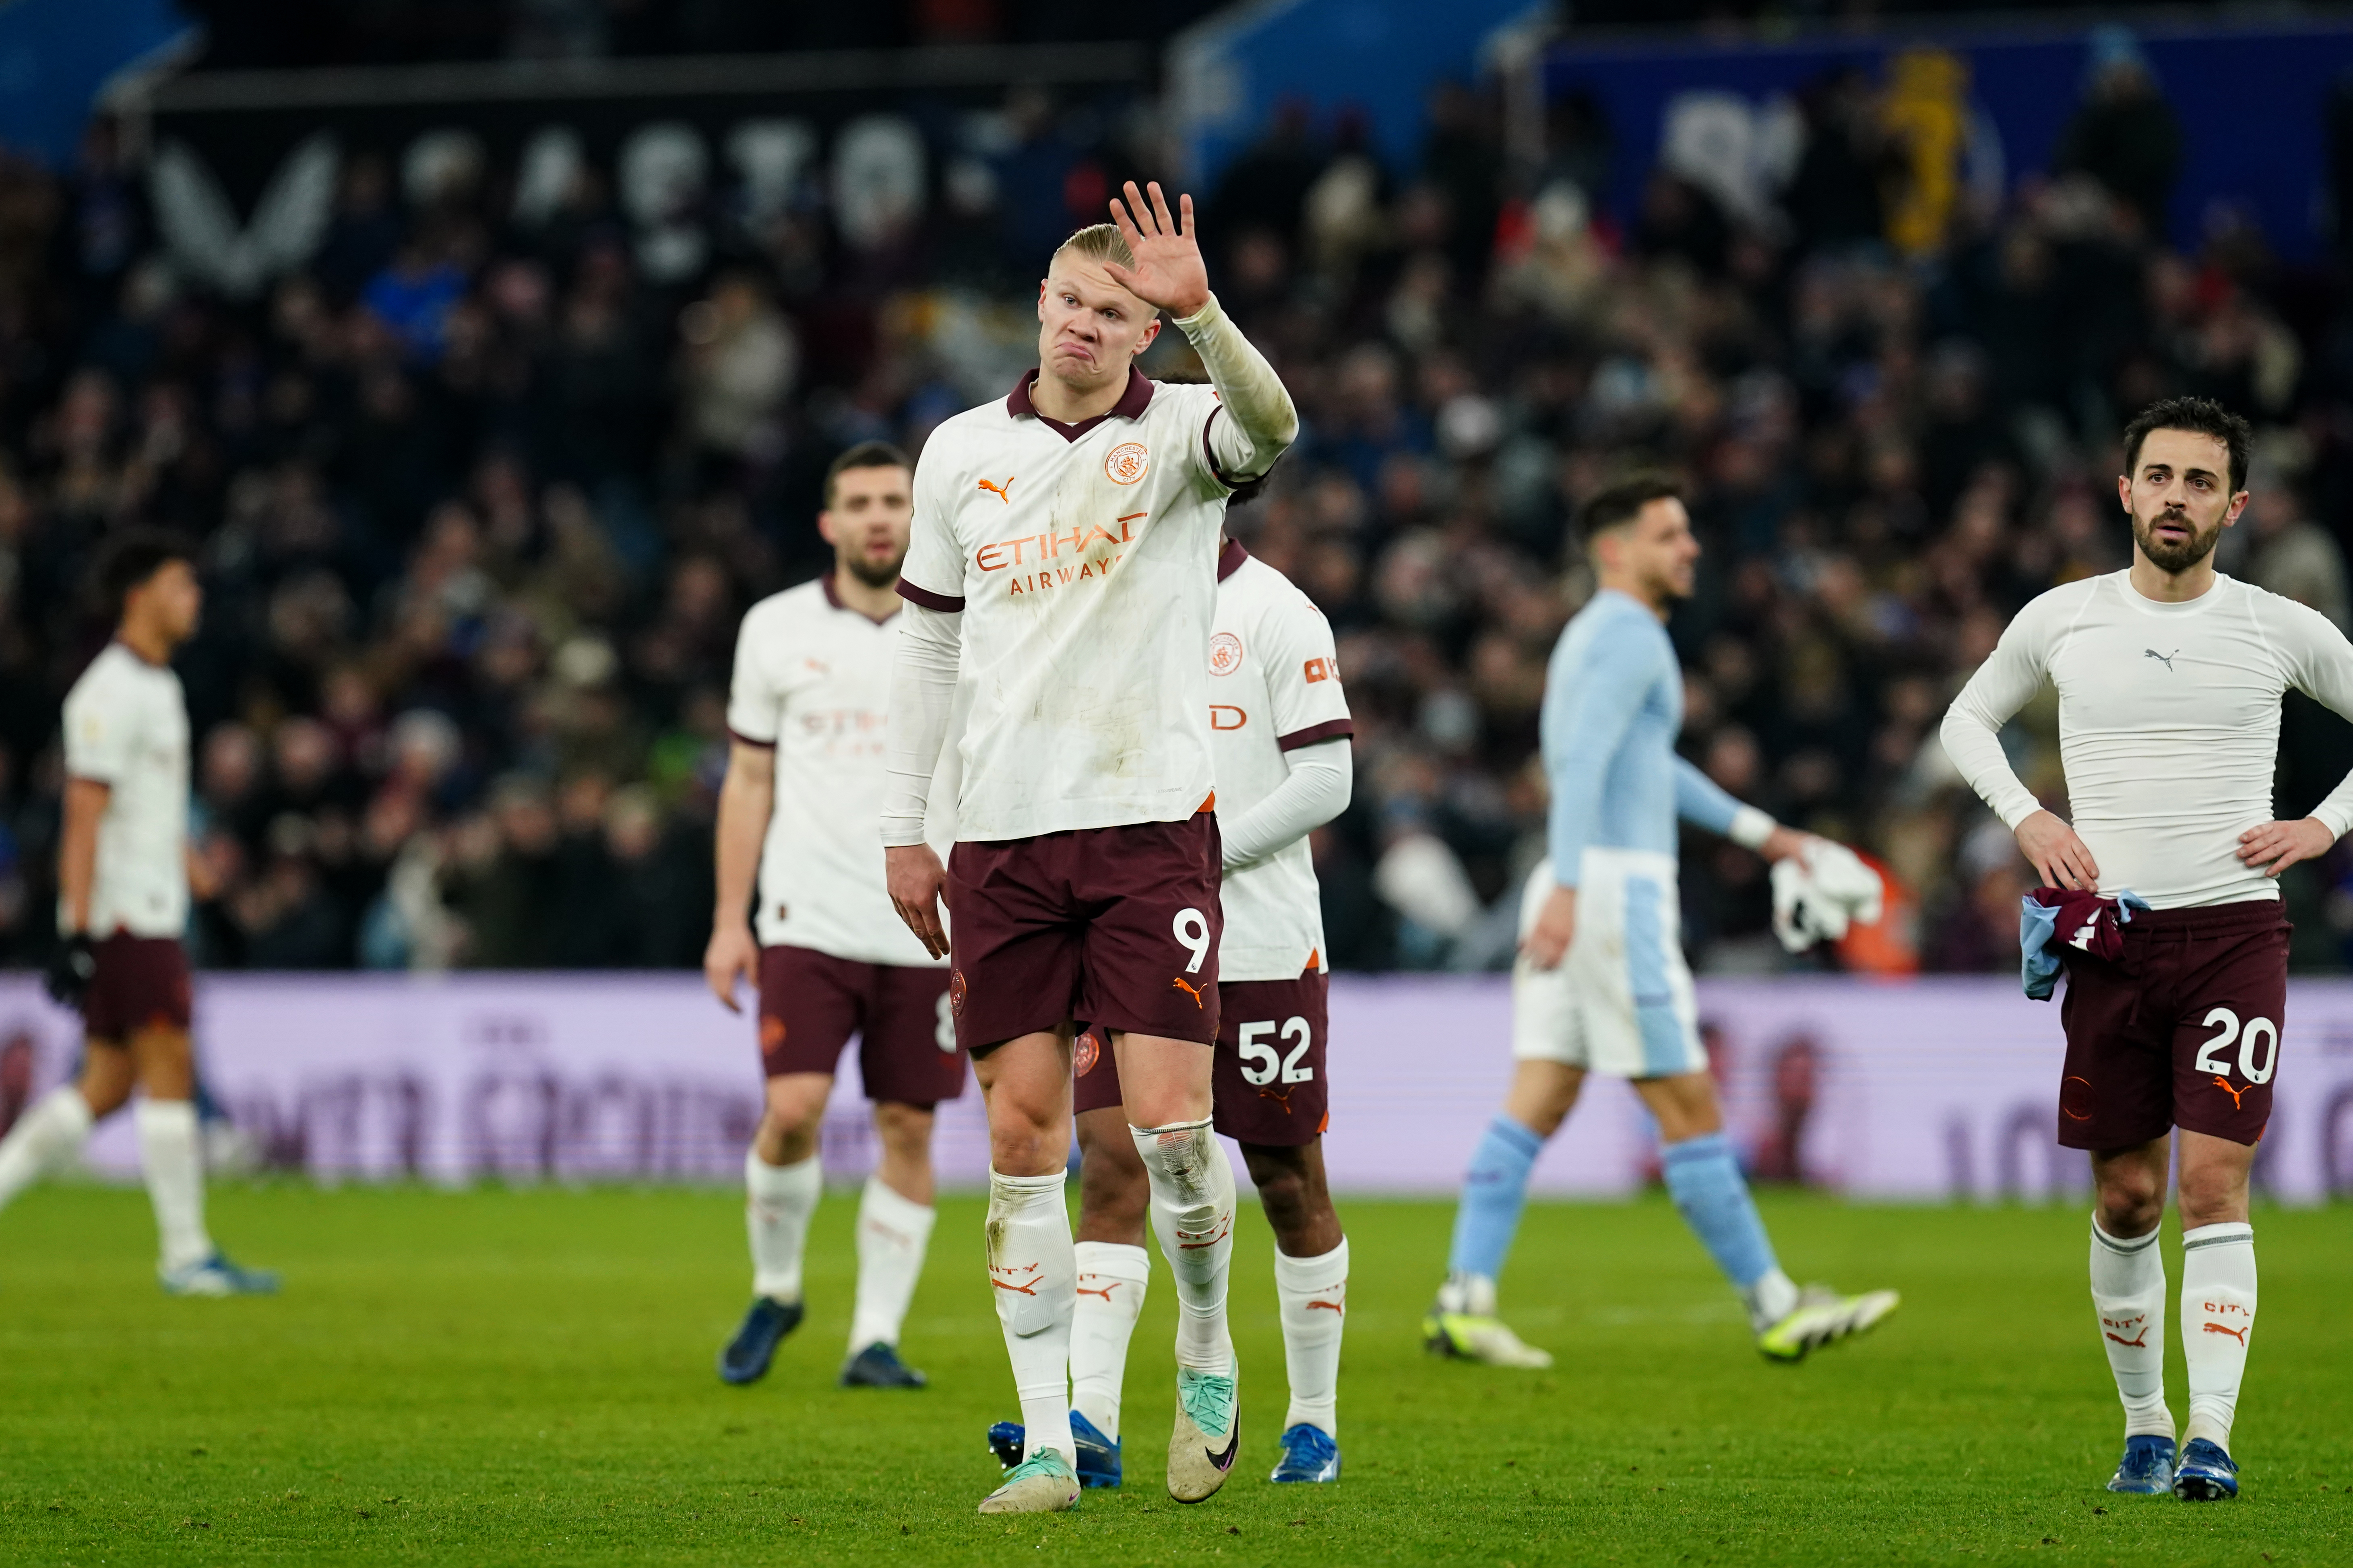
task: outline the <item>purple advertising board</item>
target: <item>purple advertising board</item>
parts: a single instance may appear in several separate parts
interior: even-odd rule
[[[752,1021],[722,1010],[692,974],[480,976],[210,975],[197,988],[198,1045],[211,1089],[275,1165],[325,1180],[733,1181],[759,1110],[759,1082]],[[1701,1004],[1735,1138],[1758,1173],[1875,1200],[2073,1200],[2088,1188],[2088,1162],[2054,1142],[2061,1041],[2056,1005],[2030,1003],[2009,980],[1972,977],[1893,983],[1823,978],[1702,981]],[[1502,976],[1339,976],[1333,983],[1329,1166],[1335,1187],[1355,1193],[1449,1194],[1510,1076],[1508,984]],[[2257,1163],[2258,1183],[2272,1197],[2303,1203],[2353,1191],[2353,982],[2316,980],[2294,984],[2277,1071],[2276,1110]],[[1625,1194],[1650,1180],[1656,1156],[1645,1116],[1623,1084],[1599,1079],[1536,1166],[1536,1191],[1592,1195]],[[79,1049],[78,1023],[46,1002],[31,976],[0,978],[0,1106],[17,1104],[68,1074]],[[986,1181],[987,1142],[976,1089],[941,1108],[936,1155],[944,1184],[970,1189]],[[851,1053],[827,1116],[825,1164],[836,1179],[861,1174],[874,1155]],[[102,1173],[128,1173],[136,1160],[125,1118],[94,1138],[90,1163]]]

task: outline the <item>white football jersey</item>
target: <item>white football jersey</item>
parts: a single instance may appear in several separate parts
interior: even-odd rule
[[[2283,694],[2292,687],[2353,718],[2353,644],[2317,611],[2221,574],[2200,597],[2180,604],[2147,600],[2121,571],[2050,589],[2023,608],[1956,700],[1941,729],[1947,753],[1981,796],[2013,829],[2041,805],[2010,768],[1997,732],[2048,679],[2058,689],[2062,759],[2073,826],[2098,866],[2100,892],[2134,891],[2158,910],[2279,898],[2279,882],[2237,858],[2240,833],[2271,820]],[[2341,837],[2353,823],[2353,778],[2340,784],[2313,813]]]
[[[1209,720],[1219,816],[1237,817],[1270,795],[1288,776],[1287,752],[1354,734],[1336,665],[1333,633],[1322,611],[1281,573],[1229,541],[1219,562],[1213,627],[1208,648]],[[1218,958],[1219,981],[1292,980],[1309,968],[1324,969],[1319,893],[1309,841],[1303,836],[1268,858],[1225,875],[1221,898],[1225,923]]]
[[[987,841],[1191,816],[1213,789],[1203,650],[1210,635],[1219,542],[1229,489],[1207,445],[1219,401],[1208,385],[1155,384],[1136,373],[1111,414],[1070,426],[1038,416],[1028,394],[1033,371],[1008,399],[966,411],[940,425],[925,445],[915,473],[913,534],[900,592],[916,605],[961,616],[961,682],[971,705],[962,741],[957,837]]]
[[[755,931],[763,945],[790,944],[853,962],[936,967],[887,896],[879,821],[884,787],[885,727],[891,669],[900,623],[896,614],[879,624],[839,601],[830,574],[762,600],[745,614],[739,635],[728,710],[729,729],[735,739],[776,751],[773,805],[761,857]],[[953,800],[954,748],[944,748],[944,789],[935,783],[927,832],[937,847],[951,842],[952,827],[935,807]]]
[[[99,938],[121,931],[142,938],[180,938],[186,925],[189,902],[186,852],[190,780],[190,730],[181,682],[169,667],[149,664],[120,641],[110,643],[73,685],[63,706],[64,749],[68,776],[107,784],[111,794],[99,826],[89,931]]]

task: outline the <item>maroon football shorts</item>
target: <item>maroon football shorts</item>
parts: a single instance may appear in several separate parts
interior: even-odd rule
[[[191,972],[182,943],[171,938],[147,938],[119,932],[98,941],[93,946],[94,972],[82,1005],[86,1040],[101,1045],[127,1045],[132,1036],[152,1028],[189,1029],[192,1019]]]
[[[1328,1127],[1327,1031],[1327,976],[1313,968],[1293,981],[1223,983],[1219,985],[1221,1022],[1213,1054],[1213,1124],[1216,1131],[1246,1144],[1271,1147],[1300,1147],[1314,1142]],[[1108,1036],[1097,1026],[1081,1032],[1074,1046],[1074,1111],[1082,1112],[1121,1106],[1123,1091]]]
[[[1206,807],[1186,820],[1060,832],[1008,841],[956,843],[947,864],[946,902],[951,917],[951,994],[958,1039],[976,1055],[1025,1034],[1053,1030],[1067,1020],[1086,1019],[1108,1029],[1210,1044],[1218,1029],[1217,949],[1221,931],[1219,841],[1214,814]]]
[[[1222,986],[1221,1022],[1213,1059],[1213,1121],[1217,1131],[1244,1144],[1296,1148],[1314,1142],[1328,1126],[1327,1030],[1327,976],[1312,968],[1293,980],[1233,982]]]
[[[2068,979],[2061,1011],[2067,1044],[2057,1141],[2065,1147],[2109,1152],[2151,1142],[2175,1126],[2252,1146],[2261,1139],[2271,1111],[2273,1080],[2280,1060],[2290,927],[2281,900],[2263,900],[2199,908],[2138,912],[2122,929],[2124,952],[2113,962],[2072,948],[2063,952]]]
[[[965,1076],[965,1057],[956,1043],[945,1004],[949,978],[945,969],[854,962],[792,945],[764,946],[760,964],[759,1037],[765,1070],[770,1078],[793,1073],[834,1074],[842,1048],[854,1033],[860,1038],[860,1063],[864,1091],[871,1100],[926,1107],[961,1096]]]

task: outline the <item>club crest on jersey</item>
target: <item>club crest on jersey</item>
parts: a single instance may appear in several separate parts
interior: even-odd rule
[[[1209,641],[1209,671],[1215,678],[1229,675],[1240,667],[1243,655],[1243,647],[1240,638],[1230,632],[1219,632]]]
[[[1103,468],[1106,474],[1113,482],[1123,485],[1133,485],[1143,479],[1149,471],[1150,462],[1148,448],[1142,443],[1130,441],[1114,446],[1106,456]]]

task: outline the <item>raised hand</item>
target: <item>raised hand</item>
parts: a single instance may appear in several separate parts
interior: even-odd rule
[[[1189,195],[1179,195],[1181,220],[1172,216],[1157,181],[1148,184],[1149,205],[1133,180],[1124,184],[1125,202],[1115,196],[1109,203],[1111,214],[1135,260],[1132,268],[1106,260],[1103,265],[1113,281],[1150,305],[1181,319],[1197,313],[1210,299],[1206,267],[1194,235],[1193,207]]]

